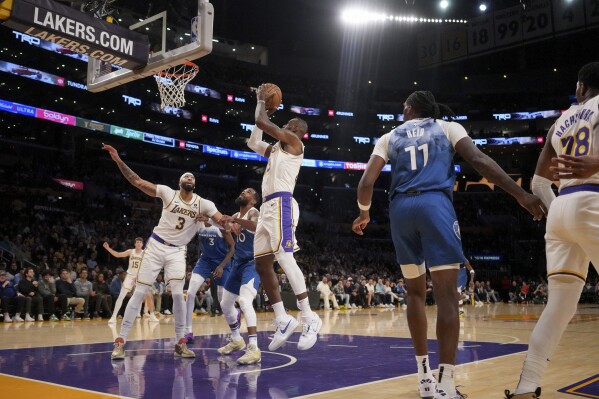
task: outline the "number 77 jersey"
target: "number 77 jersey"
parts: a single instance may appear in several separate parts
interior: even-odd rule
[[[454,147],[457,142],[467,136],[465,129],[457,123],[427,118],[410,120],[382,137],[376,145],[372,155],[378,155],[386,161],[390,161],[392,174],[390,192],[390,198],[399,193],[410,193],[430,191],[438,191],[445,192],[451,199],[455,182],[455,173],[453,159],[455,152]]]
[[[599,137],[599,96],[595,96],[584,103],[573,105],[559,117],[555,124],[554,133],[551,140],[551,143],[557,155],[564,154],[578,157],[587,155],[592,156],[599,156],[599,145],[598,141]],[[599,174],[596,174],[587,179],[562,179],[560,185],[560,190],[565,187],[588,183],[595,184],[599,184]]]

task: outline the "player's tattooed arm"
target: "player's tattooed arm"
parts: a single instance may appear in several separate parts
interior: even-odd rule
[[[106,150],[117,165],[119,169],[123,175],[132,185],[148,195],[153,197],[157,197],[157,189],[156,185],[141,178],[133,171],[123,162],[118,154],[117,150],[113,147],[109,145],[103,144],[102,149]]]

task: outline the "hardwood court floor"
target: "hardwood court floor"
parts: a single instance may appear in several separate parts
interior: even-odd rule
[[[146,351],[141,366],[134,372],[129,362],[128,380],[125,390],[122,378],[112,377],[120,373],[119,364],[111,364],[109,353],[116,329],[111,329],[105,321],[86,321],[0,324],[0,382],[2,397],[19,399],[38,396],[68,398],[134,397],[157,398],[166,397],[151,385],[154,379],[168,377],[164,383],[169,398],[187,397],[174,388],[185,386],[173,375],[172,340],[174,334],[173,317],[165,317],[157,324],[138,319],[131,332],[127,348],[136,353]],[[370,309],[364,310],[320,311],[323,321],[322,340],[311,351],[299,352],[291,342],[275,352],[267,352],[268,336],[264,332],[258,337],[263,351],[262,369],[240,371],[247,379],[239,378],[239,398],[247,397],[272,399],[294,397],[333,398],[417,398],[415,370],[405,312],[400,309]],[[461,347],[455,379],[470,399],[500,399],[505,388],[513,390],[518,379],[529,337],[543,306],[533,305],[492,304],[480,307],[466,306],[466,316],[461,321]],[[569,326],[548,368],[543,381],[543,399],[584,397],[599,398],[599,305],[580,305],[577,314]],[[195,335],[200,337],[192,348],[199,355],[194,364],[175,364],[175,374],[186,378],[187,389],[192,386],[196,398],[221,397],[218,388],[202,392],[204,386],[218,386],[218,375],[228,384],[230,376],[224,377],[223,370],[233,366],[217,356],[215,348],[222,344],[228,329],[222,317],[197,316],[194,320]],[[80,373],[69,372],[67,367],[92,368],[102,383],[78,381]],[[272,332],[272,313],[258,313],[258,330]],[[577,396],[557,391],[592,377],[591,383],[582,383]],[[436,307],[427,307],[430,340],[435,338],[434,327]],[[69,360],[63,363],[58,346],[71,351]],[[62,366],[67,371],[56,377],[45,377]],[[169,369],[155,378],[150,373],[151,369]],[[144,386],[135,390],[130,388],[131,379]],[[215,374],[210,369],[215,362],[219,371]],[[81,360],[86,356],[92,359],[87,363]],[[431,351],[435,349],[435,343],[431,341]],[[45,359],[43,364],[39,362],[40,355]],[[252,391],[250,376],[254,376]],[[297,332],[292,342],[297,341]],[[44,380],[37,383],[30,380]]]

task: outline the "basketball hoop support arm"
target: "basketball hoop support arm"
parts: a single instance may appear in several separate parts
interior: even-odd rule
[[[97,76],[97,68],[99,68],[99,62],[89,62],[87,73],[88,78],[87,87],[90,92],[101,92],[126,83],[154,75],[163,70],[180,64],[186,61],[191,62],[212,52],[212,47],[214,10],[212,3],[204,0],[199,0],[198,5],[199,30],[196,41],[170,51],[149,55],[148,64],[136,70],[131,70],[124,68],[102,76]],[[135,24],[130,27],[132,29],[140,25],[163,17],[162,12],[152,17],[148,20]],[[163,50],[166,31],[166,26],[163,22]]]

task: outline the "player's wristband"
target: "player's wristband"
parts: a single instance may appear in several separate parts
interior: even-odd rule
[[[474,270],[470,270],[470,274],[474,274],[476,272]]]
[[[359,201],[359,200],[357,201],[359,209],[363,211],[368,211],[370,209],[371,205],[371,204],[366,205],[362,205]]]
[[[265,103],[265,100],[258,100],[257,103]]]

